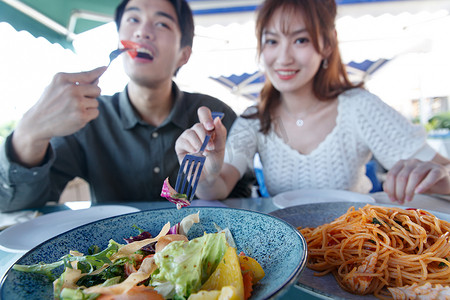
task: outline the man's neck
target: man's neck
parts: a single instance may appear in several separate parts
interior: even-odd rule
[[[146,122],[154,126],[159,126],[168,116],[173,106],[172,83],[171,81],[154,88],[150,88],[131,82],[128,85],[128,92],[131,103],[141,118]]]

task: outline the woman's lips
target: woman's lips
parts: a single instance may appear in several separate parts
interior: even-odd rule
[[[296,75],[298,72],[298,70],[276,70],[276,73],[279,78],[283,80],[287,80],[291,79],[296,76]]]

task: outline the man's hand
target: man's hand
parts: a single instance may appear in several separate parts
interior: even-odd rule
[[[30,110],[26,112],[14,131],[12,142],[14,151],[14,159],[18,162],[29,167],[37,165],[41,162],[44,156],[51,138],[57,136],[64,136],[72,134],[82,128],[90,121],[96,118],[99,114],[97,97],[100,95],[101,91],[98,85],[98,79],[105,71],[107,67],[101,67],[90,71],[77,73],[59,73],[55,75],[52,81],[36,104]]]

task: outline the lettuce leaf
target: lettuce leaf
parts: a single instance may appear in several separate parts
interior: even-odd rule
[[[52,263],[47,264],[42,262],[37,264],[29,265],[21,265],[17,264],[13,266],[13,269],[18,271],[25,272],[35,273],[45,275],[52,280],[56,280],[56,277],[52,271],[58,267],[63,265],[72,269],[71,262],[79,262],[78,268],[82,270],[85,273],[89,273],[101,267],[105,264],[112,264],[109,258],[112,254],[116,253],[119,248],[120,244],[119,244],[112,240],[110,240],[108,247],[104,250],[95,254],[83,256],[83,255],[78,256],[78,255],[67,254],[57,261]]]
[[[187,299],[191,293],[197,292],[201,286],[210,276],[214,271],[221,260],[228,246],[226,240],[224,233],[215,233],[211,234],[206,234],[201,237],[192,240],[188,242],[176,241],[171,243],[160,252],[155,254],[155,261],[158,266],[158,270],[153,273],[150,284],[162,295],[167,298]]]

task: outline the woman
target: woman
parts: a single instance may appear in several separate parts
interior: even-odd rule
[[[176,151],[180,161],[187,152],[194,152],[199,149],[206,131],[215,130],[206,154],[208,158],[197,191],[197,197],[205,199],[224,199],[240,177],[252,164],[255,153],[259,153],[265,172],[266,185],[271,195],[290,190],[306,188],[341,189],[364,193],[369,192],[371,188],[370,180],[365,176],[365,165],[373,155],[389,171],[384,187],[391,200],[401,202],[410,201],[415,193],[450,193],[450,178],[447,168],[450,161],[436,153],[426,142],[426,133],[422,127],[413,125],[374,95],[350,82],[340,58],[335,27],[336,5],[334,0],[266,0],[258,12],[256,27],[258,42],[258,52],[267,77],[258,106],[250,108],[233,124],[228,140],[225,145],[226,132],[219,119],[212,122],[209,110],[203,108],[199,110],[200,123],[183,133],[176,143]]]

